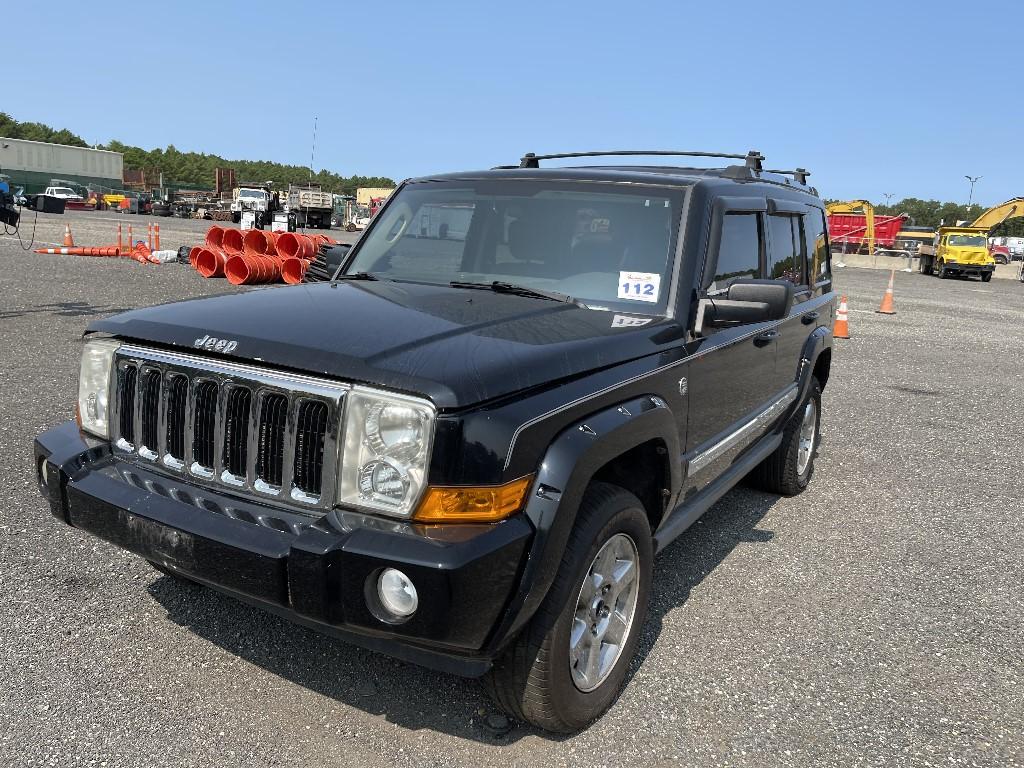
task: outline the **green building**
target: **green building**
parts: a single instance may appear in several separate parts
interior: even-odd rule
[[[24,187],[27,194],[41,193],[52,184],[54,179],[60,179],[59,185],[64,185],[68,182],[84,187],[88,185],[109,189],[120,189],[123,185],[123,154],[115,152],[17,139],[0,137],[0,173],[9,177],[13,189]]]

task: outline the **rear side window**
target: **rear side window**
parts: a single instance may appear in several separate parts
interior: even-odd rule
[[[826,234],[827,230],[823,211],[812,209],[810,213],[804,217],[805,237],[807,252],[809,259],[809,283],[816,285],[831,280],[829,247]]]
[[[770,215],[768,218],[771,244],[767,278],[787,280],[798,286],[805,284],[804,273],[803,236],[801,232],[801,217],[796,215]]]
[[[744,278],[758,278],[760,271],[760,257],[763,238],[761,230],[760,216],[756,213],[727,213],[722,220],[722,227],[715,267],[714,275],[708,287],[708,293],[724,292],[733,281]]]

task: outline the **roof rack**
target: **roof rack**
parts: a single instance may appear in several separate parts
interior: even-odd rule
[[[792,175],[796,181],[803,185],[807,185],[807,178],[812,174],[804,168],[797,168],[793,170],[765,170],[764,173],[774,173],[784,175]]]
[[[675,156],[720,158],[744,160],[747,168],[754,171],[761,171],[764,158],[757,150],[751,150],[745,154],[738,154],[692,151],[650,150],[614,150],[610,151],[598,151],[544,154],[526,153],[520,160],[519,168],[539,168],[539,160],[546,160],[585,157],[614,156]]]

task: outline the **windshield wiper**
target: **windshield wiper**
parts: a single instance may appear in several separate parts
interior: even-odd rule
[[[375,281],[381,279],[372,273],[363,271],[347,274],[340,274],[336,276],[335,280],[364,280]]]
[[[552,300],[564,303],[569,303],[582,307],[586,307],[581,301],[567,294],[519,285],[502,281],[480,282],[458,281],[451,281],[450,286],[456,288],[483,289],[491,290],[495,292]]]

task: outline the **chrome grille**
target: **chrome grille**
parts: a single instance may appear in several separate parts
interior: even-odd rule
[[[250,498],[275,501],[309,511],[331,507],[336,479],[342,406],[349,385],[255,367],[126,345],[116,352],[117,389],[113,402],[114,447],[119,456],[201,485],[226,489]]]

